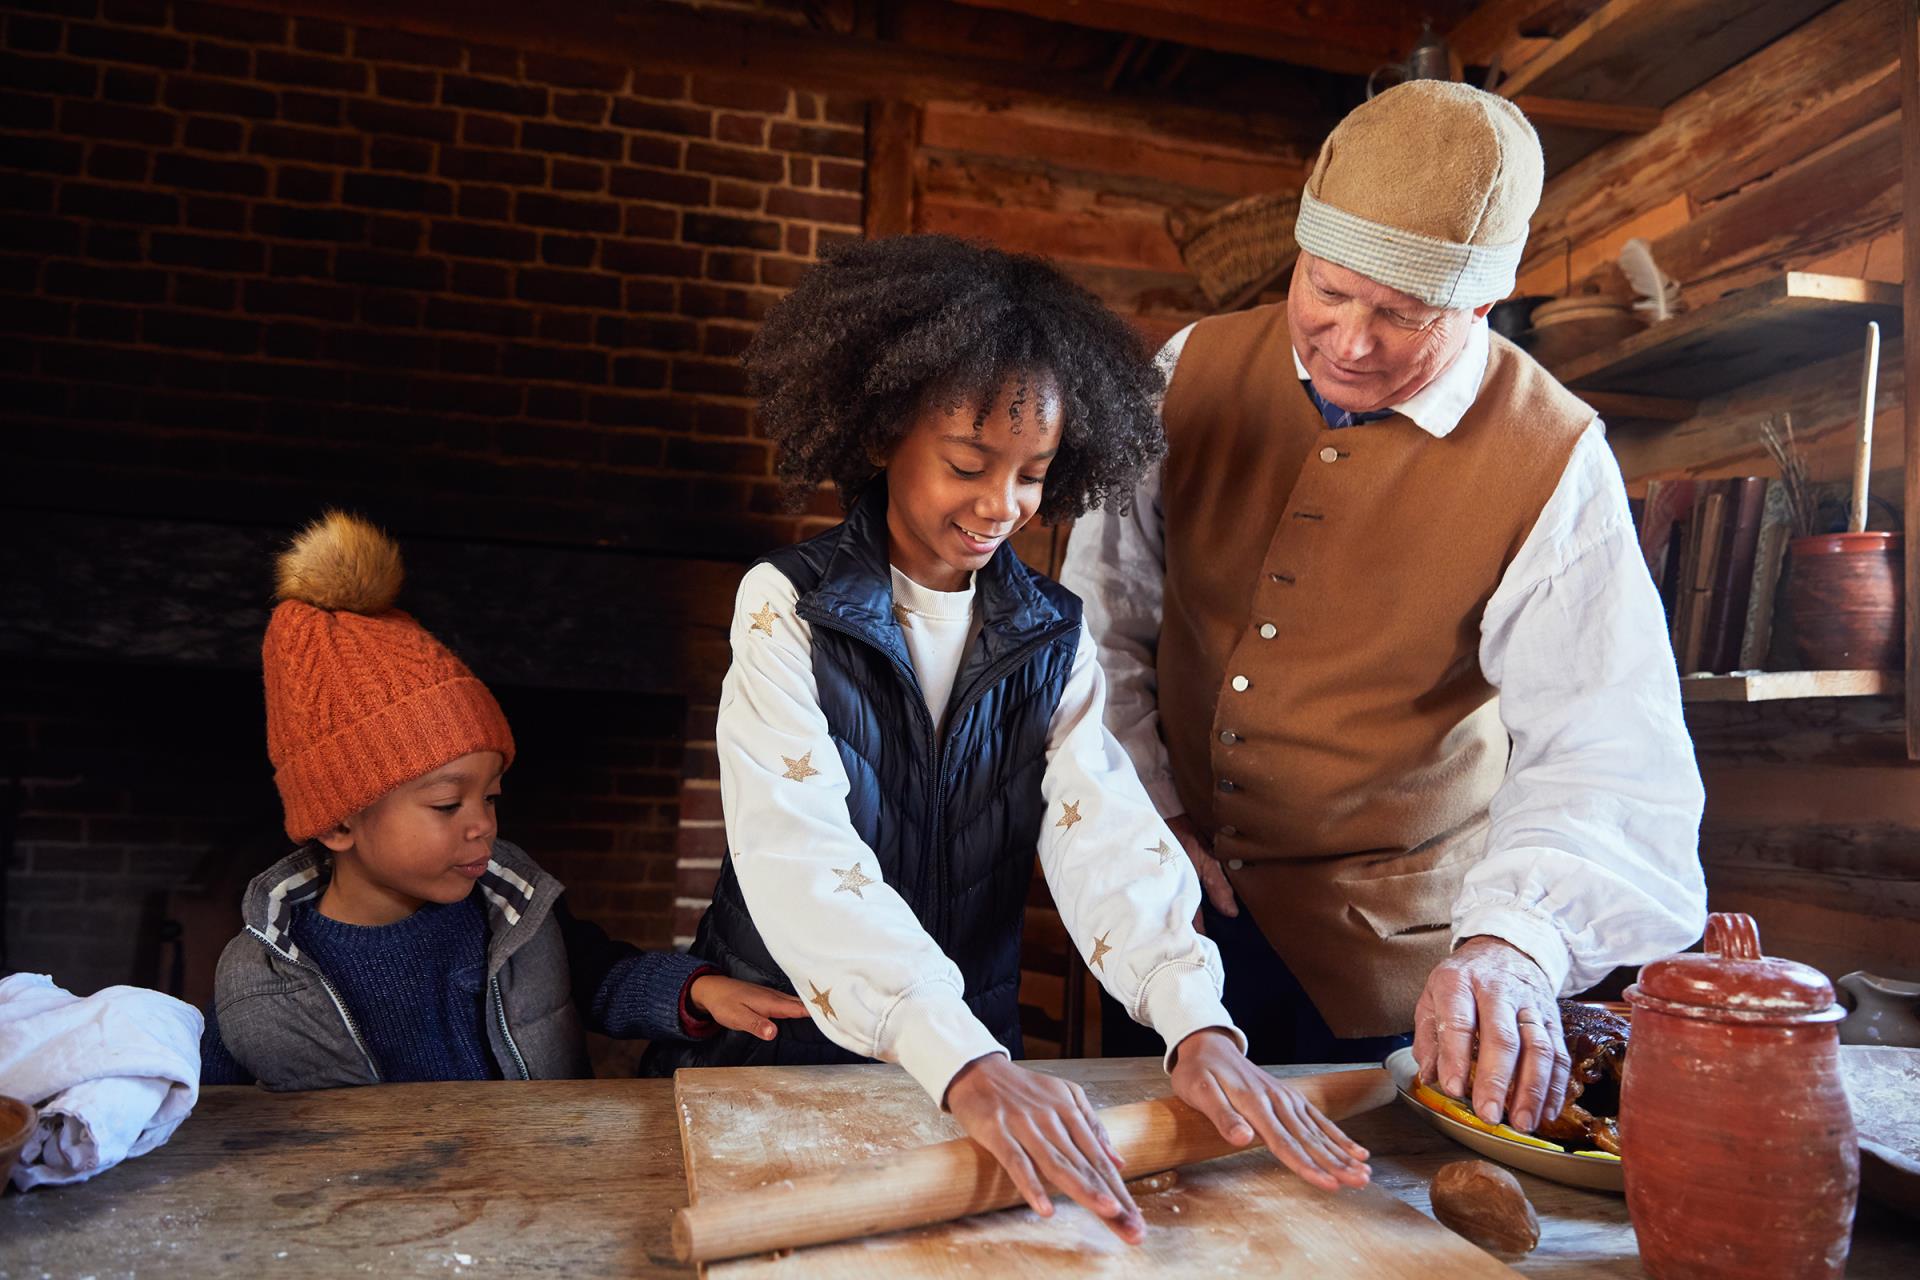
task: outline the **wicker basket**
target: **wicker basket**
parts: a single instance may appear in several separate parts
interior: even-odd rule
[[[1270,282],[1299,255],[1293,233],[1299,202],[1296,195],[1258,194],[1201,214],[1181,209],[1168,210],[1166,227],[1184,262],[1210,300],[1218,307],[1245,300],[1250,290],[1256,292]]]

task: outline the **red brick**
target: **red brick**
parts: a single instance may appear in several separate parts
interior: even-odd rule
[[[864,99],[838,96],[825,96],[822,101],[822,117],[826,122],[863,130],[867,123],[867,103]]]
[[[60,128],[63,133],[168,146],[174,141],[176,117],[166,111],[71,99],[63,102],[60,112]]]
[[[166,104],[179,110],[272,119],[277,111],[277,101],[274,94],[249,85],[198,76],[176,74],[167,77],[163,93]]]
[[[703,208],[712,198],[713,184],[709,179],[668,170],[627,167],[615,167],[609,173],[609,189],[614,196]]]
[[[750,284],[756,281],[756,260],[753,254],[712,251],[707,253],[704,274],[707,279]]]
[[[862,222],[863,202],[855,197],[797,192],[786,189],[775,189],[769,193],[766,212],[772,215],[857,226]]]
[[[686,315],[713,318],[726,318],[758,321],[764,318],[772,300],[768,295],[753,291],[710,285],[688,284],[681,286],[681,306]]]
[[[527,336],[533,332],[532,311],[516,306],[494,306],[463,301],[455,302],[443,299],[429,299],[425,321],[431,328],[490,334],[507,337]],[[456,264],[457,273],[461,264]]]
[[[634,98],[648,98],[669,101],[676,101],[686,97],[687,85],[686,76],[658,73],[645,73],[635,71],[629,90]]]
[[[184,146],[195,150],[228,153],[240,151],[245,139],[245,128],[239,121],[201,117],[193,117],[186,121],[183,137]]]
[[[624,139],[618,132],[529,121],[521,127],[520,145],[522,149],[579,156],[591,159],[620,160],[624,150]]]
[[[145,341],[158,346],[242,354],[258,351],[260,326],[253,321],[186,311],[149,310],[143,318],[142,334]]]
[[[23,57],[7,52],[0,52],[0,83],[11,89],[37,91],[77,96],[90,96],[95,92],[99,73],[93,65],[58,58]]]
[[[558,118],[572,122],[597,125],[607,122],[611,101],[605,94],[577,92],[573,93],[555,93],[552,98],[552,112]]]
[[[769,145],[776,149],[816,155],[856,159],[864,156],[864,136],[862,132],[774,122],[769,130]]]
[[[438,93],[438,78],[431,72],[392,66],[380,66],[375,68],[376,91],[381,97],[419,103],[433,103]]]
[[[184,68],[188,65],[190,46],[185,40],[117,27],[104,27],[74,22],[68,26],[67,51],[74,56],[96,62],[128,62],[168,69]]]
[[[387,137],[377,137],[371,140],[369,164],[375,169],[423,174],[430,172],[433,164],[435,147],[427,142]]]
[[[551,185],[555,190],[564,191],[600,193],[607,188],[607,170],[605,166],[555,157],[551,162]]]
[[[548,91],[542,87],[460,75],[449,74],[442,77],[442,99],[448,105],[504,114],[544,116],[548,109]]]
[[[458,221],[435,221],[432,226],[429,244],[433,251],[457,257],[473,257],[522,262],[533,261],[537,248],[537,236],[532,232],[510,227],[480,224]]]
[[[103,226],[97,224],[86,228],[86,256],[95,259],[126,261],[138,261],[143,254],[142,233],[132,228]]]
[[[516,195],[514,212],[515,220],[524,224],[570,230],[611,232],[619,230],[621,223],[619,206],[607,201],[557,197],[531,192],[521,192]]]
[[[158,225],[172,225],[179,220],[179,204],[176,196],[116,187],[69,182],[60,187],[59,208],[62,214],[93,217],[112,222],[133,222]],[[33,208],[17,196],[11,202],[0,192],[0,207]]]
[[[471,44],[466,46],[466,67],[472,74],[517,79],[521,76],[521,55],[516,49],[482,44]]]
[[[599,317],[596,324],[595,339],[599,345],[617,348],[639,348],[657,351],[689,351],[694,349],[698,340],[698,327],[690,321],[648,316]]]
[[[348,28],[342,24],[329,21],[309,19],[298,19],[295,23],[293,37],[295,47],[312,52],[345,56],[348,50]]]
[[[176,0],[172,7],[175,29],[185,32],[223,37],[242,42],[257,44],[283,44],[287,37],[287,21],[279,15],[183,0]]]
[[[259,279],[247,281],[244,290],[244,306],[247,311],[259,314],[287,314],[345,322],[352,320],[355,312],[355,291],[349,287],[326,284]]]
[[[342,59],[325,58],[262,48],[254,53],[254,75],[261,80],[290,85],[355,92],[366,91],[369,80],[369,69],[364,63]]]
[[[418,218],[377,215],[369,218],[368,229],[368,242],[371,247],[409,253],[418,252],[424,237],[424,228]]]
[[[757,147],[764,145],[768,124],[764,117],[724,113],[716,116],[714,137],[719,141]]]
[[[624,282],[622,289],[624,308],[630,312],[667,312],[673,310],[676,304],[676,286],[669,282],[644,279],[629,279]]]
[[[864,168],[862,164],[823,160],[818,161],[819,186],[827,190],[843,192],[860,192],[864,190]]]
[[[547,309],[537,313],[536,336],[543,340],[573,347],[585,346],[591,343],[595,326],[600,318],[581,311]]]
[[[239,232],[246,228],[248,204],[240,199],[194,194],[186,199],[184,207],[184,220],[187,225],[204,230]]]
[[[461,218],[497,221],[507,221],[511,215],[512,193],[504,188],[465,185],[460,188],[457,212]]]
[[[252,51],[247,48],[201,40],[194,42],[192,50],[192,69],[196,72],[209,75],[242,78],[251,75]]]
[[[551,265],[574,267],[588,267],[593,265],[599,242],[591,237],[548,234],[541,237],[540,256],[542,261]]]
[[[17,51],[49,52],[58,50],[63,38],[63,26],[59,21],[32,17],[15,12],[6,19],[6,45]]]
[[[105,100],[134,105],[152,105],[157,99],[159,79],[155,74],[111,66],[104,71],[101,84],[101,95]]]
[[[701,251],[681,245],[622,239],[606,241],[603,246],[602,264],[605,269],[634,275],[682,276],[698,274],[701,262]]]
[[[84,305],[73,309],[73,333],[76,338],[112,342],[134,343],[138,341],[139,313],[136,309],[112,306]],[[19,400],[18,384],[9,384],[7,402],[31,411],[33,406]],[[64,408],[64,398],[58,403],[42,403],[40,407],[51,413],[60,413]],[[47,388],[58,387],[64,392],[64,385],[48,383]]]
[[[459,67],[462,56],[461,46],[456,42],[406,32],[372,28],[355,28],[353,32],[353,48],[355,56],[374,61],[395,62],[446,68]]]
[[[513,148],[517,143],[517,127],[513,121],[505,118],[466,113],[463,117],[460,138],[467,145],[500,148]]]
[[[618,91],[627,86],[628,68],[617,63],[588,61],[529,52],[524,59],[526,77],[530,80],[573,88]]]
[[[791,254],[806,255],[811,254],[811,228],[803,226],[789,226],[786,231],[786,251]]]
[[[675,139],[635,134],[627,138],[627,160],[636,165],[678,169],[681,162],[683,143]]]
[[[798,284],[800,278],[812,264],[794,259],[762,257],[760,261],[760,277],[762,283],[782,288],[791,288]]]
[[[614,382],[620,386],[635,389],[658,390],[666,386],[668,375],[668,361],[650,356],[620,356],[613,361]]]
[[[441,147],[439,155],[439,171],[442,176],[458,179],[537,186],[545,183],[547,162],[542,158],[505,150],[453,147]]]
[[[708,214],[687,213],[682,220],[682,237],[689,242],[698,244],[774,250],[779,248],[781,235],[779,224],[771,222]]]
[[[657,133],[665,133],[704,138],[711,136],[713,113],[708,110],[666,105],[631,99],[618,99],[613,104],[612,118],[615,126]]]
[[[5,92],[0,94],[0,127],[23,130],[51,130],[55,125],[57,101],[52,97]]]
[[[443,142],[452,142],[456,138],[458,117],[455,112],[438,108],[392,104],[374,100],[356,100],[348,104],[347,115],[349,123],[358,129],[372,133],[388,133]]]
[[[386,286],[400,286],[424,289],[438,289],[444,287],[447,276],[446,263],[413,255],[347,248],[343,247],[336,253],[336,273],[339,280]]]
[[[688,144],[684,164],[689,170],[721,176],[769,183],[782,181],[786,170],[784,159],[774,154],[719,147],[697,142]]]
[[[332,208],[322,208],[270,203],[257,203],[252,206],[251,224],[255,234],[280,238],[300,240],[358,242],[366,237],[366,220],[363,214]]]
[[[811,187],[814,183],[814,161],[811,157],[801,156],[789,156],[787,167],[789,185],[795,187]]]
[[[317,94],[288,90],[281,95],[281,118],[289,122],[334,128],[339,125],[341,116],[341,100],[332,94]]]
[[[514,295],[522,300],[603,309],[616,309],[622,305],[619,282],[616,278],[592,273],[551,268],[524,268],[518,272]]]
[[[764,208],[767,191],[765,187],[735,182],[721,181],[715,184],[712,203],[717,207],[730,210],[760,212]]]
[[[695,75],[692,79],[691,96],[694,101],[705,105],[780,115],[788,111],[789,91],[782,86],[752,81],[739,81],[715,77]]]
[[[445,184],[383,174],[363,173],[347,173],[343,181],[342,203],[433,214],[451,213],[453,205],[453,189]]]
[[[218,160],[179,153],[162,153],[154,159],[153,180],[155,185],[243,195],[261,195],[267,191],[267,171],[264,166],[250,162]]]
[[[748,395],[745,370],[736,362],[717,362],[695,361],[682,358],[674,361],[672,377],[674,391],[739,396]],[[694,465],[694,469],[709,469],[705,464],[690,464],[685,461],[688,455],[675,447],[679,441],[669,446],[669,465],[682,466]],[[764,450],[759,446],[730,446],[708,445],[707,449],[751,449],[755,468],[764,466]],[[711,458],[726,456],[745,458],[746,452],[731,455],[711,454],[701,455]],[[732,470],[732,465],[718,465],[710,469]]]
[[[157,232],[151,237],[149,259],[155,264],[199,267],[210,270],[246,273],[257,273],[265,268],[265,248],[253,239]]]
[[[82,166],[85,148],[79,142],[53,137],[13,137],[6,140],[5,163],[12,168],[62,174],[78,173]],[[144,157],[144,152],[132,153]]]
[[[715,323],[707,325],[703,352],[708,355],[726,358],[738,357],[746,348],[754,336],[755,330],[728,326]]]
[[[366,140],[357,135],[336,133],[294,126],[261,123],[253,126],[247,148],[252,153],[310,162],[355,167],[363,163]]]

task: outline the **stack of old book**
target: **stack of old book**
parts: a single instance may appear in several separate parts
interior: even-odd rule
[[[1757,476],[1707,480],[1651,481],[1639,509],[1641,545],[1667,613],[1680,674],[1765,669],[1772,641],[1776,591],[1791,529],[1784,491],[1776,481]]]

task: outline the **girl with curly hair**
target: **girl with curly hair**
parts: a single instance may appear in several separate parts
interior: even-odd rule
[[[1007,540],[1036,515],[1050,524],[1122,496],[1165,449],[1156,414],[1162,380],[1122,321],[1046,263],[935,235],[854,244],[815,267],[769,316],[744,358],[782,476],[795,496],[832,481],[848,516],[829,532],[767,556],[744,575],[716,728],[729,856],[692,952],[732,977],[797,992],[811,1013],[771,1041],[731,1032],[699,1044],[656,1044],[646,1066],[897,1061],[1001,1163],[1036,1212],[1050,1214],[1049,1183],[1136,1243],[1145,1229],[1096,1116],[1078,1085],[1019,1067],[1018,950],[1036,853],[1070,939],[1112,996],[1164,1038],[1174,1090],[1242,1145],[1259,1134],[1283,1161],[1323,1188],[1366,1183],[1365,1153],[1293,1091],[1246,1062],[1243,1037],[1221,1004],[1218,952],[1193,929],[1199,882],[1104,722],[1105,683],[1075,595],[1021,563]]]

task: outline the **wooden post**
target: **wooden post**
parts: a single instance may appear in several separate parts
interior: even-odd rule
[[[1898,35],[1901,69],[1903,204],[1903,361],[1907,377],[1913,378],[1920,369],[1920,0],[1905,0]],[[1913,544],[1920,531],[1920,387],[1909,384],[1903,393],[1904,442],[1905,613],[1906,621],[1905,701],[1908,759],[1920,761],[1920,551]]]
[[[905,234],[913,231],[913,159],[919,133],[920,111],[916,104],[896,100],[874,101],[869,107],[866,153],[866,200],[864,227],[866,238]]]

